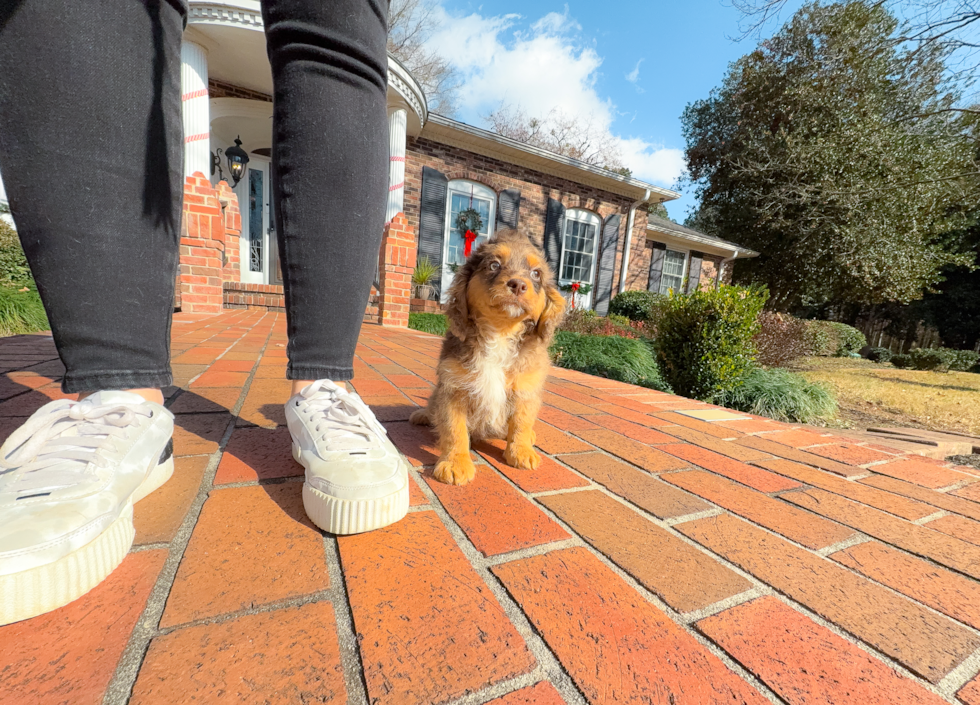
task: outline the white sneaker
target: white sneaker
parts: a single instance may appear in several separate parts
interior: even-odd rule
[[[409,504],[408,470],[404,460],[387,436],[386,431],[360,397],[326,380],[319,380],[309,385],[285,404],[285,416],[292,439],[292,455],[306,470],[303,497],[305,510],[312,521],[323,530],[335,534],[354,534],[380,528],[398,521],[406,515]]]
[[[31,618],[70,603],[96,586],[122,562],[134,540],[133,504],[163,484],[173,473],[172,443],[173,415],[163,407],[128,392],[102,391],[81,401],[61,400],[44,405],[0,446],[0,625]]]

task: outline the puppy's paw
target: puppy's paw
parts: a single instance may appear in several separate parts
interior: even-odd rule
[[[415,425],[431,426],[431,420],[427,408],[421,408],[410,414],[409,422]]]
[[[528,445],[523,445],[509,444],[504,452],[504,458],[507,463],[513,467],[523,469],[534,470],[541,464],[541,457],[534,451],[532,446]]]
[[[433,473],[434,477],[441,482],[448,484],[462,485],[471,481],[475,475],[476,469],[470,457],[466,454],[452,457],[440,460],[435,467]]]

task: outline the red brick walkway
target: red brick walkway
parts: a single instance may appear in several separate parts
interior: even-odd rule
[[[358,350],[356,386],[414,466],[412,510],[405,520],[383,531],[337,539],[312,528],[301,507],[301,468],[291,460],[281,407],[287,396],[284,316],[237,310],[214,316],[178,316],[173,329],[176,388],[166,391],[177,421],[175,477],[136,507],[137,540],[132,553],[107,581],[71,606],[0,630],[0,701],[6,705],[58,703],[496,703],[941,703],[980,703],[980,473],[710,407],[676,397],[563,370],[553,371],[538,429],[538,445],[547,457],[538,472],[515,470],[502,463],[500,442],[477,447],[478,478],[465,488],[440,485],[429,476],[435,458],[431,433],[405,421],[432,388],[438,338],[365,325]],[[58,395],[59,364],[49,337],[26,336],[0,340],[0,415],[2,436],[43,402]]]

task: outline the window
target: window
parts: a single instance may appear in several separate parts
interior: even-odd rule
[[[565,284],[576,282],[592,284],[596,254],[596,249],[601,222],[597,215],[588,211],[572,209],[566,211],[559,274],[560,283]]]
[[[665,253],[660,289],[660,294],[666,294],[670,289],[677,293],[684,293],[684,278],[686,273],[687,257],[687,253],[667,249]]]
[[[472,245],[473,249],[486,240],[493,234],[496,200],[496,193],[487,186],[474,182],[462,180],[449,181],[447,205],[445,265],[461,265],[465,260],[465,235],[459,232],[456,226],[457,218],[460,212],[471,208],[480,214],[483,225]]]

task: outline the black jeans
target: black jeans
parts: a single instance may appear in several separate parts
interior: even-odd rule
[[[0,164],[13,216],[51,324],[56,345],[67,370],[63,385],[66,393],[170,385],[169,338],[180,231],[183,147],[181,120],[180,45],[187,7],[182,0],[0,0]],[[387,189],[386,44],[387,0],[263,0],[263,16],[274,83],[273,196],[287,309],[290,379],[351,379],[353,354],[377,262]]]

